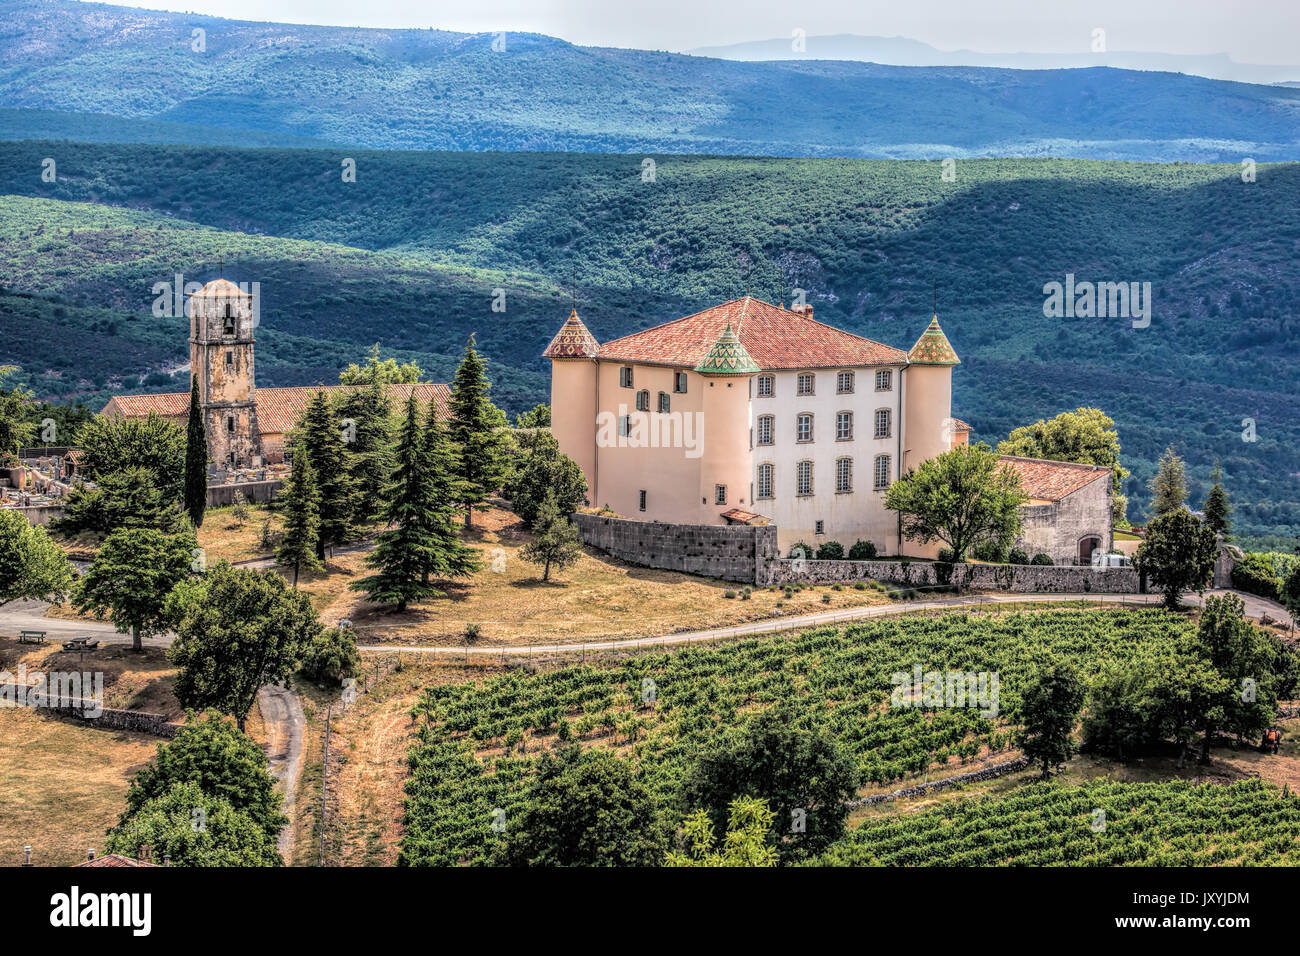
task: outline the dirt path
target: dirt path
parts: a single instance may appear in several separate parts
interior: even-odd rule
[[[259,690],[258,703],[267,731],[270,772],[280,782],[285,814],[292,820],[297,783],[302,763],[305,720],[301,704],[296,694],[285,688],[269,685]],[[277,840],[278,850],[288,865],[292,860],[294,827],[291,823],[283,828]]]

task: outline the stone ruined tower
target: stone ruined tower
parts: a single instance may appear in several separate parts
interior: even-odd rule
[[[701,362],[694,369],[704,380],[702,404],[703,429],[699,495],[706,523],[719,523],[719,516],[742,501],[751,509],[750,492],[753,475],[750,441],[750,377],[760,371],[729,323]],[[728,488],[727,505],[717,505],[714,490],[720,485]]]
[[[575,307],[542,355],[552,363],[551,392],[551,431],[558,443],[560,452],[570,457],[580,466],[587,480],[589,501],[597,501],[596,397],[597,391],[597,356],[599,344],[579,317]]]
[[[254,467],[262,465],[262,453],[255,401],[254,340],[254,316],[252,295],[241,290],[235,283],[221,277],[189,296],[191,366],[198,383],[207,436],[209,459],[220,467]]]
[[[928,327],[908,353],[908,364],[905,369],[904,414],[904,457],[899,474],[916,467],[922,462],[948,451],[953,445],[955,422],[951,416],[952,370],[960,361],[940,326],[936,314]]]

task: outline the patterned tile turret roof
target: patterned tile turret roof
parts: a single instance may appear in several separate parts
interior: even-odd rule
[[[722,333],[701,362],[695,366],[695,371],[704,374],[729,375],[750,375],[761,370],[753,360],[728,322]]]
[[[960,364],[960,360],[940,327],[936,313],[928,327],[914,345],[908,354],[910,364],[950,366]]]
[[[569,317],[554,337],[542,355],[547,358],[592,358],[596,356],[600,345],[579,317],[575,307]]]

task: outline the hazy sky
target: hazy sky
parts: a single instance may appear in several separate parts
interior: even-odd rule
[[[945,50],[970,49],[985,52],[1088,52],[1092,29],[1104,28],[1109,49],[1183,53],[1228,53],[1237,61],[1274,64],[1300,63],[1300,0],[927,0],[487,0],[210,0],[117,0],[123,5],[202,13],[239,19],[382,27],[434,27],[465,32],[508,30],[545,33],[580,44],[674,50],[788,36],[798,27],[810,36],[838,33],[911,37]]]

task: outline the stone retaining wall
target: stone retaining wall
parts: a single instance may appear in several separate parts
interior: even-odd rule
[[[233,505],[236,491],[242,492],[248,503],[264,503],[273,499],[283,486],[283,481],[279,479],[270,479],[265,481],[222,484],[209,484],[207,491],[207,506],[212,507],[223,507]]]
[[[1016,759],[974,771],[883,794],[873,795],[849,801],[849,806],[866,806],[923,795],[938,790],[967,783],[991,779],[1025,768],[1030,764],[1025,756]]]
[[[1138,573],[1132,568],[1096,568],[1089,566],[1068,566],[965,564],[919,561],[866,561],[771,558],[763,563],[764,577],[754,579],[761,586],[797,583],[813,584],[847,582],[870,579],[902,587],[927,588],[954,586],[979,590],[992,590],[1025,593],[1139,593]]]
[[[143,733],[171,739],[182,725],[170,722],[163,715],[144,712],[104,708],[98,717],[84,716],[83,710],[94,703],[89,701],[71,701],[55,705],[39,705],[36,709],[75,719],[90,726]]]
[[[576,512],[573,518],[583,542],[631,564],[702,575],[751,585],[766,575],[765,564],[777,554],[777,529],[772,526],[726,526],[692,525],[637,521]]]

